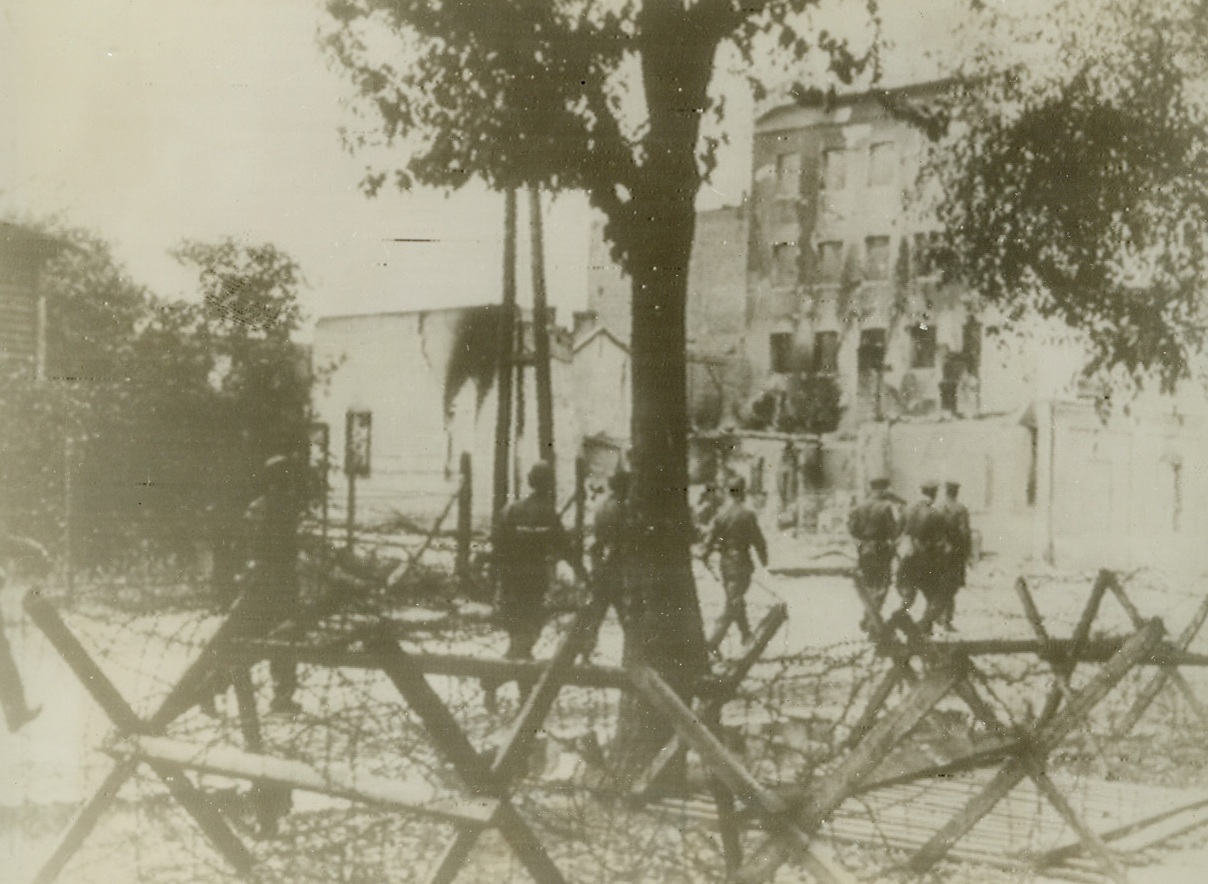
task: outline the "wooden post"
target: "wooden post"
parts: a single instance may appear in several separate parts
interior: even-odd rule
[[[535,186],[529,188],[533,291],[533,323],[538,439],[540,458],[545,460],[556,470],[549,329],[550,325],[545,276],[541,203],[539,190]]]
[[[463,592],[467,591],[470,578],[470,572],[472,529],[472,505],[473,499],[471,454],[463,451],[460,458],[460,481],[458,501],[456,575]]]
[[[68,435],[64,441],[64,512],[63,557],[64,580],[68,598],[74,597],[74,589],[72,535],[72,522],[74,517],[72,476],[75,454],[72,436]]]
[[[435,800],[427,789],[408,786],[386,778],[368,775],[334,765],[321,771],[300,760],[280,758],[222,746],[209,746],[160,737],[132,736],[115,745],[110,751],[120,759],[131,758],[222,776],[249,780],[284,789],[297,789],[373,805],[401,809],[411,813],[457,824],[482,827],[490,824],[499,803],[492,799],[460,796],[454,800]]]
[[[497,338],[496,370],[497,406],[493,476],[492,528],[509,498],[510,446],[512,422],[512,390],[514,362],[516,295],[516,192],[509,189],[505,195],[505,215],[502,307],[500,313],[500,326]]]
[[[575,458],[574,515],[574,532],[573,536],[575,547],[574,553],[576,565],[581,565],[584,560],[585,551],[586,519],[586,490],[587,468],[586,458],[581,454]]]
[[[354,551],[355,541],[356,499],[356,475],[350,472],[347,477],[348,486],[347,497],[346,530],[345,548],[350,552]]]

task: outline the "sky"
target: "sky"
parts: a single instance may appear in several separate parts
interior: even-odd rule
[[[436,191],[383,192],[371,200],[358,189],[367,163],[343,148],[337,129],[353,121],[345,105],[353,89],[320,51],[317,34],[324,15],[320,0],[0,0],[0,215],[48,217],[94,230],[107,240],[135,280],[164,296],[189,296],[196,281],[166,253],[184,239],[210,241],[232,236],[251,242],[274,242],[297,259],[306,275],[305,303],[312,317],[498,302],[501,286],[503,197],[474,186],[450,196]],[[564,312],[585,307],[590,211],[581,195],[559,196],[545,219],[550,302]],[[728,128],[731,144],[701,201],[704,206],[740,203],[748,184],[752,103],[732,77]],[[886,28],[900,40],[924,38],[944,21],[945,0],[895,7],[908,10]],[[521,302],[527,298],[527,246],[521,241]]]

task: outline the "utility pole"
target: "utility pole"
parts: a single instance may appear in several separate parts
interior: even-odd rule
[[[503,269],[503,300],[500,316],[496,369],[497,389],[497,412],[493,477],[492,526],[508,500],[512,411],[512,388],[516,318],[516,239],[517,215],[515,190],[508,190],[505,195],[505,219]]]
[[[538,438],[540,457],[555,466],[551,368],[550,358],[549,317],[545,274],[540,191],[534,186],[529,188],[533,289],[533,322]]]

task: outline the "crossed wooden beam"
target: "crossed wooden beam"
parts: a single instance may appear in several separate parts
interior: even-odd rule
[[[391,781],[335,771],[319,772],[304,763],[226,747],[209,747],[163,737],[168,725],[229,676],[241,701],[241,727],[252,750],[262,746],[257,721],[245,714],[241,695],[252,691],[246,668],[233,674],[226,670],[226,644],[241,635],[238,604],[149,719],[141,719],[48,602],[30,593],[25,599],[26,610],[110,719],[120,739],[107,751],[117,759],[113,768],[92,797],[82,805],[35,878],[33,884],[51,884],[116,798],[120,787],[146,762],[237,873],[249,874],[255,858],[227,823],[209,796],[190,781],[184,770],[249,779],[262,788],[306,789],[454,823],[459,832],[431,880],[452,881],[483,828],[496,827],[538,884],[564,884],[564,879],[529,826],[510,803],[512,783],[524,767],[532,742],[560,687],[560,672],[569,667],[587,637],[603,617],[603,605],[595,602],[579,614],[536,683],[494,762],[488,761],[471,745],[453,716],[391,634],[381,629],[369,639],[382,669],[420,717],[439,749],[445,754],[475,796],[450,804]]]
[[[466,660],[435,661],[405,652],[387,626],[369,632],[361,658],[338,654],[326,662],[342,659],[383,671],[420,719],[434,744],[452,765],[471,795],[453,802],[439,800],[423,789],[339,769],[316,770],[306,763],[265,755],[248,667],[249,659],[286,649],[248,635],[239,603],[148,719],[140,718],[48,602],[31,593],[24,601],[29,614],[111,720],[118,738],[105,750],[116,759],[114,767],[93,796],[83,804],[34,880],[35,884],[51,884],[117,796],[120,787],[144,762],[155,772],[235,871],[247,875],[255,860],[206,793],[192,783],[185,771],[251,780],[261,821],[276,824],[270,796],[293,789],[314,791],[455,824],[457,832],[429,877],[432,884],[455,880],[484,828],[496,828],[537,884],[566,884],[538,837],[512,803],[517,779],[522,775],[535,738],[562,685],[576,681],[575,671],[585,668],[587,683],[630,688],[630,675],[597,667],[573,667],[574,661],[600,625],[607,607],[597,599],[579,613],[549,660],[516,671],[522,677],[538,667],[536,680],[495,757],[481,755],[427,680],[427,671],[451,668],[456,675],[478,670]],[[235,687],[245,748],[207,746],[165,737],[167,727],[214,689],[228,685]],[[715,677],[702,711],[713,721],[787,617],[784,605],[771,609],[741,656]],[[654,784],[686,744],[673,738],[650,771],[645,783]],[[718,790],[719,807],[724,805],[730,793]]]
[[[911,628],[909,618],[894,625],[907,631],[909,651],[923,658],[927,668],[904,698],[876,720],[834,770],[790,796],[766,790],[716,738],[699,715],[694,714],[651,669],[637,669],[632,673],[637,689],[672,720],[680,737],[693,748],[717,777],[762,820],[769,834],[734,871],[733,879],[740,884],[756,884],[771,879],[782,863],[799,860],[815,879],[830,884],[852,880],[846,872],[817,854],[811,843],[820,827],[848,797],[867,787],[879,764],[943,698],[955,692],[977,716],[1004,737],[995,754],[986,754],[979,764],[1005,757],[997,776],[911,858],[906,867],[919,874],[934,864],[1026,776],[1031,778],[1114,880],[1126,880],[1118,864],[1045,773],[1045,759],[1134,666],[1146,658],[1161,640],[1163,629],[1157,620],[1145,624],[1081,690],[1071,691],[1064,706],[1047,721],[1031,728],[1002,725],[969,679],[973,667],[963,653],[940,650]]]
[[[1051,657],[1057,679],[1040,719],[1027,725],[1003,724],[970,678],[977,671],[958,642],[948,647],[932,642],[905,613],[885,622],[867,592],[859,586],[880,652],[894,660],[890,670],[875,689],[868,708],[854,727],[848,753],[835,768],[803,789],[783,793],[766,790],[715,736],[706,708],[693,712],[653,670],[638,667],[630,674],[637,689],[672,721],[681,740],[695,750],[716,779],[761,819],[768,834],[747,859],[729,854],[736,839],[724,839],[732,879],[740,884],[770,881],[782,863],[799,860],[814,878],[827,884],[852,880],[845,871],[818,854],[811,844],[819,828],[849,796],[879,786],[872,776],[883,761],[943,698],[955,694],[998,738],[990,747],[913,777],[997,764],[1001,766],[991,781],[921,847],[907,863],[908,870],[921,874],[935,864],[1023,779],[1030,778],[1112,880],[1126,882],[1126,874],[1099,836],[1084,822],[1045,771],[1047,758],[1132,669],[1151,658],[1165,634],[1161,621],[1134,617],[1137,632],[1123,641],[1097,673],[1079,690],[1070,685],[1070,677],[1104,594],[1119,584],[1104,573],[1095,584],[1067,654]],[[906,683],[912,685],[902,700],[888,709],[884,705],[895,689]],[[1179,642],[1184,651],[1195,630],[1190,627]],[[924,663],[921,674],[912,667],[914,657]],[[719,801],[719,818],[724,828],[728,824]]]

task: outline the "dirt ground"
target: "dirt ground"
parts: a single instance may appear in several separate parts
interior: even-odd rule
[[[773,538],[773,571],[758,573],[749,598],[753,621],[783,601],[790,616],[723,720],[749,767],[768,785],[792,785],[833,758],[882,667],[859,628],[860,606],[848,578],[840,575],[802,576],[806,570],[844,565],[846,547],[783,536]],[[552,712],[518,802],[570,882],[722,882],[722,853],[706,805],[694,800],[643,810],[603,791],[583,788],[593,738],[605,742],[617,710],[611,692],[566,689]],[[9,634],[32,699],[45,707],[41,717],[19,734],[0,736],[0,879],[29,880],[75,803],[90,794],[112,763],[103,752],[110,726],[20,608],[21,586],[0,593]],[[277,838],[256,841],[246,789],[239,783],[207,778],[260,860],[256,880],[303,882],[422,882],[450,835],[447,827],[298,794]],[[265,718],[266,739],[276,752],[321,765],[342,763],[456,795],[456,785],[385,679],[362,671],[306,669],[299,697],[306,711],[295,719]],[[1208,749],[1198,720],[1178,693],[1166,691],[1134,732],[1121,740],[1104,738],[1149,676],[1140,672],[1127,678],[1051,761],[1055,771],[1074,777],[1208,793]],[[65,882],[202,882],[236,880],[151,776],[132,782],[60,879]],[[188,607],[151,616],[115,609],[93,600],[68,607],[66,617],[126,696],[140,698],[145,709],[188,661],[215,621],[202,610]],[[958,603],[957,638],[1031,638],[1012,581],[1026,576],[1052,636],[1070,635],[1096,575],[1063,573],[1036,563],[987,559],[977,564]],[[914,880],[965,884],[1055,880],[1032,872],[950,861],[915,879],[894,869],[904,857],[878,842],[826,844],[822,845],[863,881]],[[470,603],[456,609],[411,607],[393,612],[397,620],[433,626],[410,634],[414,649],[499,656],[506,641],[485,619],[483,605]],[[1042,704],[1052,681],[1048,668],[1031,659],[1001,658],[979,663],[984,689],[1005,718],[1023,721]],[[1159,617],[1177,635],[1201,601],[1203,579],[1144,572],[1127,576],[1128,594],[1146,617]],[[1129,879],[1139,884],[1202,881],[1208,864],[1208,835],[1201,829],[1129,860]],[[499,714],[486,713],[477,683],[434,677],[434,683],[469,735],[486,748],[501,738],[516,696],[505,686]],[[458,881],[487,884],[528,880],[504,842],[487,832]],[[192,713],[172,735],[205,743],[240,740],[231,698],[222,698],[216,721]],[[710,624],[722,611],[721,587],[703,565],[697,571],[703,615]],[[1133,629],[1123,609],[1108,597],[1092,634],[1124,635]],[[594,662],[618,663],[620,628],[611,617],[603,628]],[[958,743],[972,728],[957,702],[943,701],[937,713]],[[1185,671],[1192,688],[1208,699],[1208,679],[1198,669]],[[537,655],[552,648],[565,615],[545,632]],[[789,866],[776,877],[777,883],[808,880],[802,869]],[[904,751],[921,757],[936,746],[921,743]],[[262,698],[267,696],[267,674],[256,670]],[[722,655],[736,654],[737,640],[729,637]],[[764,836],[754,829],[745,838],[751,848]]]

